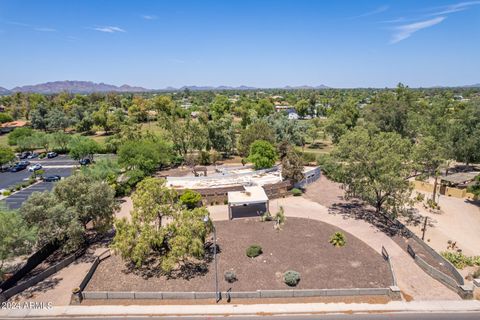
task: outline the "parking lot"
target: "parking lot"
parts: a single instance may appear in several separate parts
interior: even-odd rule
[[[58,175],[62,177],[67,177],[71,175],[73,168],[77,166],[79,163],[65,155],[61,155],[52,159],[29,159],[30,163],[34,164],[38,163],[42,165],[45,172],[44,176]],[[18,209],[25,200],[34,192],[41,192],[52,189],[54,185],[54,182],[41,182],[17,192],[2,201],[11,209]],[[0,172],[0,189],[7,189],[29,179],[32,173],[27,169],[17,172]]]
[[[42,165],[45,172],[44,176],[53,175],[59,175],[63,177],[69,176],[71,173],[71,169],[79,163],[65,155],[61,155],[57,157],[52,159],[33,159],[27,160],[32,164],[38,163]],[[26,180],[33,174],[26,169],[18,172],[0,172],[0,189],[6,189],[10,187],[20,183]]]

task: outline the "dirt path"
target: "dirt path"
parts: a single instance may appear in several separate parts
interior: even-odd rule
[[[21,302],[25,301],[32,302],[52,303],[53,306],[62,306],[69,305],[72,289],[78,287],[90,268],[94,260],[95,256],[106,250],[105,247],[92,250],[55,274],[40,282],[34,286],[11,298],[12,301]]]

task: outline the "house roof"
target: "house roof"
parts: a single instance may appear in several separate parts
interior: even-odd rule
[[[263,188],[258,186],[252,186],[250,187],[245,187],[245,191],[236,191],[228,192],[228,203],[231,205],[254,204],[255,203],[264,203],[269,200]]]
[[[7,122],[1,125],[1,127],[5,127],[3,128],[10,127],[22,127],[27,125],[27,122],[25,121],[14,121],[12,122]]]
[[[480,172],[476,171],[473,172],[464,172],[456,173],[446,176],[440,178],[442,179],[440,180],[449,182],[453,184],[460,184],[467,183],[473,180],[477,176],[480,174]]]

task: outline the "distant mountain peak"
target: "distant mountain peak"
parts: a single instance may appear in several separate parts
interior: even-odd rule
[[[16,87],[11,90],[13,92],[26,92],[33,93],[52,94],[61,92],[80,93],[107,92],[146,92],[151,90],[140,87],[134,87],[127,85],[118,86],[102,83],[96,83],[89,81],[78,81],[66,80],[64,81],[60,81],[48,82],[39,84]]]

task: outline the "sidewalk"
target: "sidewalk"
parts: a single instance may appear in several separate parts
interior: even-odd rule
[[[410,302],[396,301],[385,304],[355,304],[333,303],[285,304],[223,305],[189,305],[133,306],[113,305],[101,306],[76,306],[54,307],[50,309],[28,309],[0,310],[0,319],[5,319],[31,317],[45,317],[52,318],[56,317],[93,316],[199,316],[257,315],[256,316],[267,314],[272,315],[318,314],[339,313],[365,313],[369,312],[380,313],[421,312],[480,312],[480,301],[472,300],[468,301],[414,301]]]

